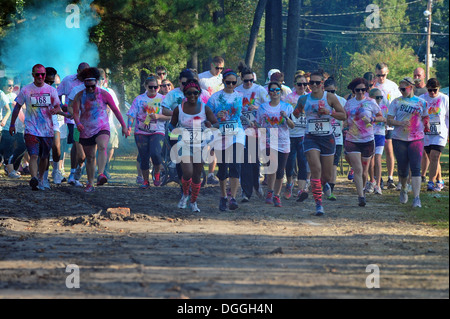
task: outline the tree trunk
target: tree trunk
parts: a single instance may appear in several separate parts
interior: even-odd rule
[[[301,5],[300,0],[289,0],[289,7],[287,24],[286,45],[285,62],[284,66],[285,80],[287,86],[292,87],[294,83],[294,76],[297,69],[298,47],[298,43],[300,18],[300,9]]]
[[[266,76],[269,70],[272,69],[273,62],[272,49],[273,42],[272,29],[272,13],[273,1],[271,0],[266,3],[266,10],[265,31],[265,76]]]
[[[282,7],[282,0],[271,0],[273,3],[272,12],[273,18],[272,22],[273,36],[272,41],[273,45],[272,46],[273,68],[281,70],[283,67],[283,30]]]
[[[259,32],[262,17],[264,13],[265,7],[266,9],[267,0],[259,0],[255,11],[253,23],[251,29],[249,41],[245,60],[245,64],[251,68],[253,64],[255,54],[257,45],[257,39]]]

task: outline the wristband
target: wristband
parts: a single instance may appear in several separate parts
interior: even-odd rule
[[[75,123],[78,127],[81,123],[82,122],[75,122]]]

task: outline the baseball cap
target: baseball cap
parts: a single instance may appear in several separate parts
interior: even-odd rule
[[[415,84],[413,79],[410,77],[404,77],[399,83],[399,84],[402,83],[407,83],[409,85],[413,85]]]

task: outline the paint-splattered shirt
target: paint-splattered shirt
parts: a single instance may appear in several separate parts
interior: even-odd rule
[[[149,135],[156,134],[165,134],[165,125],[166,121],[158,120],[152,120],[151,117],[152,114],[162,114],[163,110],[162,103],[164,99],[164,96],[158,93],[157,93],[155,97],[151,98],[145,92],[134,99],[132,105],[126,115],[135,119],[135,134]]]
[[[401,97],[394,100],[389,106],[388,115],[393,116],[395,121],[409,121],[409,125],[405,127],[401,126],[395,126],[392,135],[392,139],[396,139],[406,141],[412,141],[422,139],[424,138],[424,127],[422,117],[428,116],[427,106],[425,100],[415,96],[410,98],[405,98]]]
[[[365,143],[374,140],[374,126],[372,122],[372,118],[376,116],[380,111],[380,108],[374,100],[366,97],[364,99],[360,100],[353,98],[347,101],[344,108],[347,116],[348,131],[346,136],[346,140],[355,143]],[[366,123],[367,120],[370,123]]]

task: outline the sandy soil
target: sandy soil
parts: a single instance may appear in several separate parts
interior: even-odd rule
[[[114,179],[91,195],[65,184],[46,192],[31,192],[27,179],[14,181],[2,176],[0,180],[0,298],[270,298],[449,298],[449,250],[448,231],[413,222],[394,205],[385,203],[382,196],[368,195],[366,208],[358,207],[353,184],[343,179],[336,188],[337,202],[324,202],[325,217],[313,217],[314,205],[311,197],[303,203],[283,200],[283,208],[276,208],[255,197],[248,203],[242,203],[237,211],[219,212],[218,207],[219,188],[208,186],[202,189],[199,200],[200,214],[178,209],[179,189],[173,185],[142,191],[130,180]],[[366,272],[367,265],[378,265],[380,272],[380,288],[368,289],[365,280],[372,272]],[[66,272],[66,267],[72,264],[79,266],[80,288],[68,289],[65,280],[72,272]],[[108,208],[127,207],[131,212],[130,216],[110,215]]]

